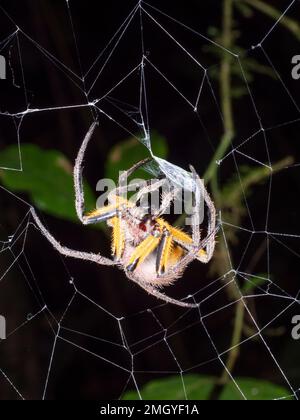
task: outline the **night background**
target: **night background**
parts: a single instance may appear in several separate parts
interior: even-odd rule
[[[293,319],[299,315],[300,225],[299,221],[300,129],[300,79],[292,78],[292,58],[300,54],[300,1],[228,0],[150,1],[139,6],[137,1],[0,1],[0,53],[6,60],[6,79],[0,81],[0,313],[6,320],[6,339],[0,340],[0,399],[214,399],[260,399],[299,398],[300,380],[299,354],[300,341],[292,337]],[[164,293],[179,300],[192,294],[200,309],[181,308],[156,299],[128,280],[123,271],[61,256],[35,226],[29,211],[33,205],[43,222],[58,241],[70,248],[110,255],[110,231],[103,226],[81,226],[75,215],[72,170],[79,147],[93,120],[98,118],[99,124],[87,151],[84,170],[87,209],[92,210],[101,192],[96,191],[97,182],[103,178],[117,179],[118,173],[150,154],[144,145],[141,114],[150,131],[153,153],[186,170],[191,163],[205,181],[221,220],[215,254],[207,266],[194,261],[175,285],[165,288]],[[141,70],[145,76],[141,90]],[[150,176],[140,171],[139,176]]]

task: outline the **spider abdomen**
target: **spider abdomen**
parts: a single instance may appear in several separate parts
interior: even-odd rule
[[[137,264],[134,268],[133,272],[136,279],[143,283],[158,287],[168,285],[174,282],[179,276],[173,277],[159,277],[156,270],[157,252],[156,250],[149,255],[141,262]],[[129,244],[127,244],[124,251],[121,262],[121,265],[129,278],[130,278],[131,272],[129,276],[128,275],[126,268],[129,264],[130,260],[135,249],[135,247]]]

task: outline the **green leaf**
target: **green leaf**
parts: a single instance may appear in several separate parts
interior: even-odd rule
[[[129,169],[134,164],[143,159],[149,157],[149,152],[146,147],[135,138],[132,137],[117,144],[110,151],[106,163],[105,174],[106,178],[117,180],[120,172]],[[166,158],[168,153],[168,147],[166,139],[154,131],[151,135],[152,150],[155,155],[161,158]],[[147,179],[151,176],[141,170],[134,174],[135,178]]]
[[[151,381],[140,390],[142,398],[146,400],[183,400],[186,398],[184,390],[186,390],[186,392],[188,399],[201,400],[205,400],[209,398],[214,386],[214,378],[207,376],[203,376],[190,374],[183,377],[184,383],[184,387],[180,376],[173,376],[157,380]],[[124,400],[137,400],[139,397],[136,391],[128,391],[123,397]]]
[[[246,282],[242,288],[242,291],[243,295],[247,294],[258,288],[262,286],[269,281],[267,274],[262,274],[254,277],[250,276],[247,282]]]
[[[55,150],[44,150],[33,144],[22,144],[22,155],[23,171],[19,172],[11,171],[0,171],[0,179],[3,185],[12,191],[19,193],[19,192],[28,194],[33,204],[39,209],[51,215],[67,220],[79,222],[75,211],[72,166],[63,154]],[[17,167],[19,163],[17,146],[11,146],[0,152],[0,161],[6,161],[8,166],[13,167]],[[89,186],[85,182],[85,198],[87,209],[91,209],[95,207],[96,203],[96,199]]]
[[[196,374],[183,375],[183,383],[180,375],[170,377],[151,381],[140,389],[142,399],[147,400],[184,400],[186,397],[190,400],[205,400],[209,399],[215,387],[218,383],[218,378],[208,376],[204,376]],[[251,378],[236,378],[235,380],[238,386],[242,391],[246,398],[250,400],[270,400],[284,398],[289,398],[290,392],[283,387],[271,383],[267,381]],[[220,400],[242,400],[243,396],[232,380],[223,386],[223,388],[219,397]],[[140,395],[135,391],[129,391],[123,395],[123,400],[138,400]]]
[[[290,396],[291,392],[290,392],[285,388],[281,386],[276,385],[270,382],[256,379],[252,378],[239,378],[235,381],[247,399],[248,400],[272,400],[284,398],[291,399]],[[244,399],[240,392],[237,388],[233,381],[231,381],[224,387],[219,399],[222,400],[242,400]]]

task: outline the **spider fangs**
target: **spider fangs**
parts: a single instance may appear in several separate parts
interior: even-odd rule
[[[98,123],[93,123],[83,141],[77,156],[74,169],[75,205],[77,214],[80,220],[84,225],[106,221],[112,229],[112,252],[114,260],[109,259],[98,254],[73,250],[61,245],[46,228],[39,218],[34,208],[31,208],[31,214],[41,232],[60,253],[66,256],[94,262],[105,265],[115,265],[124,270],[128,278],[136,283],[145,290],[156,297],[170,303],[185,307],[197,307],[197,303],[190,303],[174,299],[161,292],[159,288],[170,284],[180,277],[189,263],[196,259],[204,263],[209,262],[213,255],[215,246],[216,224],[216,213],[215,208],[201,180],[191,166],[191,171],[196,185],[208,209],[208,219],[207,236],[202,240],[198,220],[199,194],[195,193],[195,200],[194,211],[192,215],[192,232],[191,236],[168,223],[161,217],[177,195],[179,189],[175,187],[163,197],[161,206],[150,215],[147,215],[135,204],[142,196],[158,189],[166,179],[153,180],[152,184],[142,188],[137,195],[135,203],[122,197],[124,181],[137,169],[147,163],[149,159],[137,163],[120,177],[118,187],[109,194],[109,204],[88,214],[84,214],[84,196],[82,178],[82,167],[86,148]]]

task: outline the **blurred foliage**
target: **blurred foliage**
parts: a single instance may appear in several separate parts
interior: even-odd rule
[[[214,377],[192,374],[183,376],[183,382],[179,375],[157,380],[151,381],[144,386],[140,390],[141,395],[144,400],[185,400],[186,396],[190,400],[207,400],[211,398],[216,385],[218,384],[218,378]],[[237,386],[241,389],[245,396],[249,400],[268,400],[284,398],[290,398],[288,390],[283,387],[273,384],[269,382],[251,378],[235,378],[236,385],[232,381],[224,385],[221,389],[217,399],[220,400],[242,400],[243,398]],[[138,400],[139,396],[136,391],[129,391],[123,395],[123,400]]]
[[[278,77],[273,70],[259,62],[238,45],[241,34],[240,29],[242,22],[238,17],[251,18],[257,10],[271,18],[291,32],[296,38],[300,40],[300,25],[294,20],[286,16],[282,16],[282,12],[260,0],[223,0],[222,29],[211,27],[208,34],[217,44],[222,45],[225,49],[218,49],[213,46],[206,47],[205,52],[212,54],[220,61],[220,66],[216,66],[210,69],[210,76],[219,82],[221,107],[224,118],[224,131],[214,155],[205,173],[205,178],[210,184],[214,201],[218,208],[222,209],[222,220],[227,221],[223,226],[226,237],[226,243],[223,237],[219,237],[219,243],[214,256],[214,263],[211,268],[211,272],[223,278],[224,273],[232,273],[233,282],[229,283],[226,288],[229,300],[236,302],[234,320],[230,350],[221,379],[222,384],[233,384],[228,372],[232,372],[240,355],[241,349],[239,345],[244,336],[253,337],[256,333],[248,323],[245,313],[246,309],[241,296],[245,293],[251,293],[269,280],[270,273],[265,276],[250,276],[251,282],[247,282],[241,285],[232,270],[232,262],[234,258],[231,250],[237,248],[239,242],[238,229],[231,229],[230,226],[242,226],[243,220],[247,214],[246,198],[256,189],[258,185],[266,182],[275,174],[294,162],[293,157],[288,157],[278,162],[272,163],[272,169],[267,161],[263,164],[241,167],[238,174],[219,186],[216,163],[221,161],[227,153],[236,135],[235,118],[235,107],[240,99],[249,92],[248,85],[253,83],[257,74],[272,78]],[[264,239],[249,262],[249,272],[253,272],[264,251]],[[277,330],[265,331],[265,334],[280,336],[283,332],[279,327]],[[275,397],[270,395],[266,399]],[[235,57],[239,55],[239,61]],[[252,311],[255,315],[255,307]],[[226,396],[230,400],[230,394]],[[229,53],[233,52],[236,56]],[[227,281],[226,275],[224,281]]]
[[[111,179],[117,180],[118,178],[119,172],[128,169],[137,162],[148,157],[149,157],[149,152],[146,147],[142,145],[140,141],[133,137],[118,143],[112,147],[108,155],[105,167],[105,177]],[[153,153],[161,158],[166,158],[168,154],[168,145],[165,138],[154,131],[151,133],[151,144]],[[143,170],[137,170],[134,175],[135,178],[147,179],[151,177]]]
[[[242,292],[244,296],[263,286],[265,284],[269,282],[268,275],[266,274],[259,274],[257,275],[247,279],[248,280],[241,289]]]
[[[272,164],[272,169],[266,166],[261,165],[259,166],[248,166],[244,165],[239,167],[239,174],[235,174],[232,178],[227,181],[220,191],[220,198],[222,205],[222,212],[224,220],[232,225],[239,226],[243,217],[247,214],[246,203],[245,199],[247,199],[254,191],[257,186],[262,185],[268,181],[270,177],[274,175],[295,162],[292,157],[286,157],[280,161]],[[237,243],[237,232],[231,229],[226,236],[228,241],[233,243]]]
[[[231,74],[233,78],[231,93],[232,98],[237,99],[249,94],[249,92],[245,83],[245,78],[250,85],[254,80],[256,74],[264,75],[276,80],[276,75],[273,69],[260,63],[255,59],[247,56],[247,50],[236,45],[232,48],[235,54],[239,55],[243,68],[243,73],[238,60],[234,57],[232,57],[231,70]],[[220,59],[226,54],[230,54],[213,45],[207,45],[202,48],[203,52],[211,54]],[[209,69],[209,75],[212,79],[219,80],[219,67],[216,66]],[[220,38],[220,33],[217,28],[211,27],[209,32],[217,34],[214,38],[216,42],[221,43]],[[240,31],[233,32],[236,40],[240,37]]]
[[[242,33],[240,29],[241,24],[238,19],[232,20],[231,35],[231,40],[230,51],[239,56],[243,67],[243,73],[241,69],[239,62],[235,57],[231,56],[231,75],[233,78],[231,89],[231,96],[236,99],[248,94],[248,90],[245,84],[245,78],[250,85],[254,80],[256,74],[264,75],[274,79],[278,78],[273,69],[266,65],[261,64],[257,59],[248,56],[246,49],[242,48],[238,45],[238,41]],[[276,21],[280,19],[279,24],[292,33],[295,38],[300,40],[300,24],[295,20],[287,16],[282,17],[282,11],[262,0],[232,0],[235,9],[243,18],[250,19],[258,11]],[[225,55],[229,56],[229,53],[213,45],[207,45],[203,47],[203,52],[211,54],[217,58],[222,60]],[[209,27],[207,34],[218,44],[223,45],[223,30],[215,27]],[[217,81],[220,77],[220,71],[217,65],[209,70],[209,75]]]
[[[18,192],[27,193],[34,206],[48,214],[67,220],[75,222],[78,221],[75,210],[74,201],[74,192],[72,170],[72,166],[63,154],[56,150],[44,150],[33,144],[22,144],[22,171],[0,171],[0,179],[3,185],[13,192]],[[10,167],[17,167],[19,164],[18,146],[10,146],[0,152],[0,160],[4,162]],[[96,198],[88,184],[85,182],[85,196],[87,209],[91,209],[95,206]]]
[[[286,29],[293,34],[296,39],[300,41],[300,26],[299,22],[285,15],[282,19],[282,10],[279,10],[268,2],[261,0],[235,0],[235,5],[240,12],[246,17],[251,17],[255,9],[269,17],[273,20],[275,20]]]

